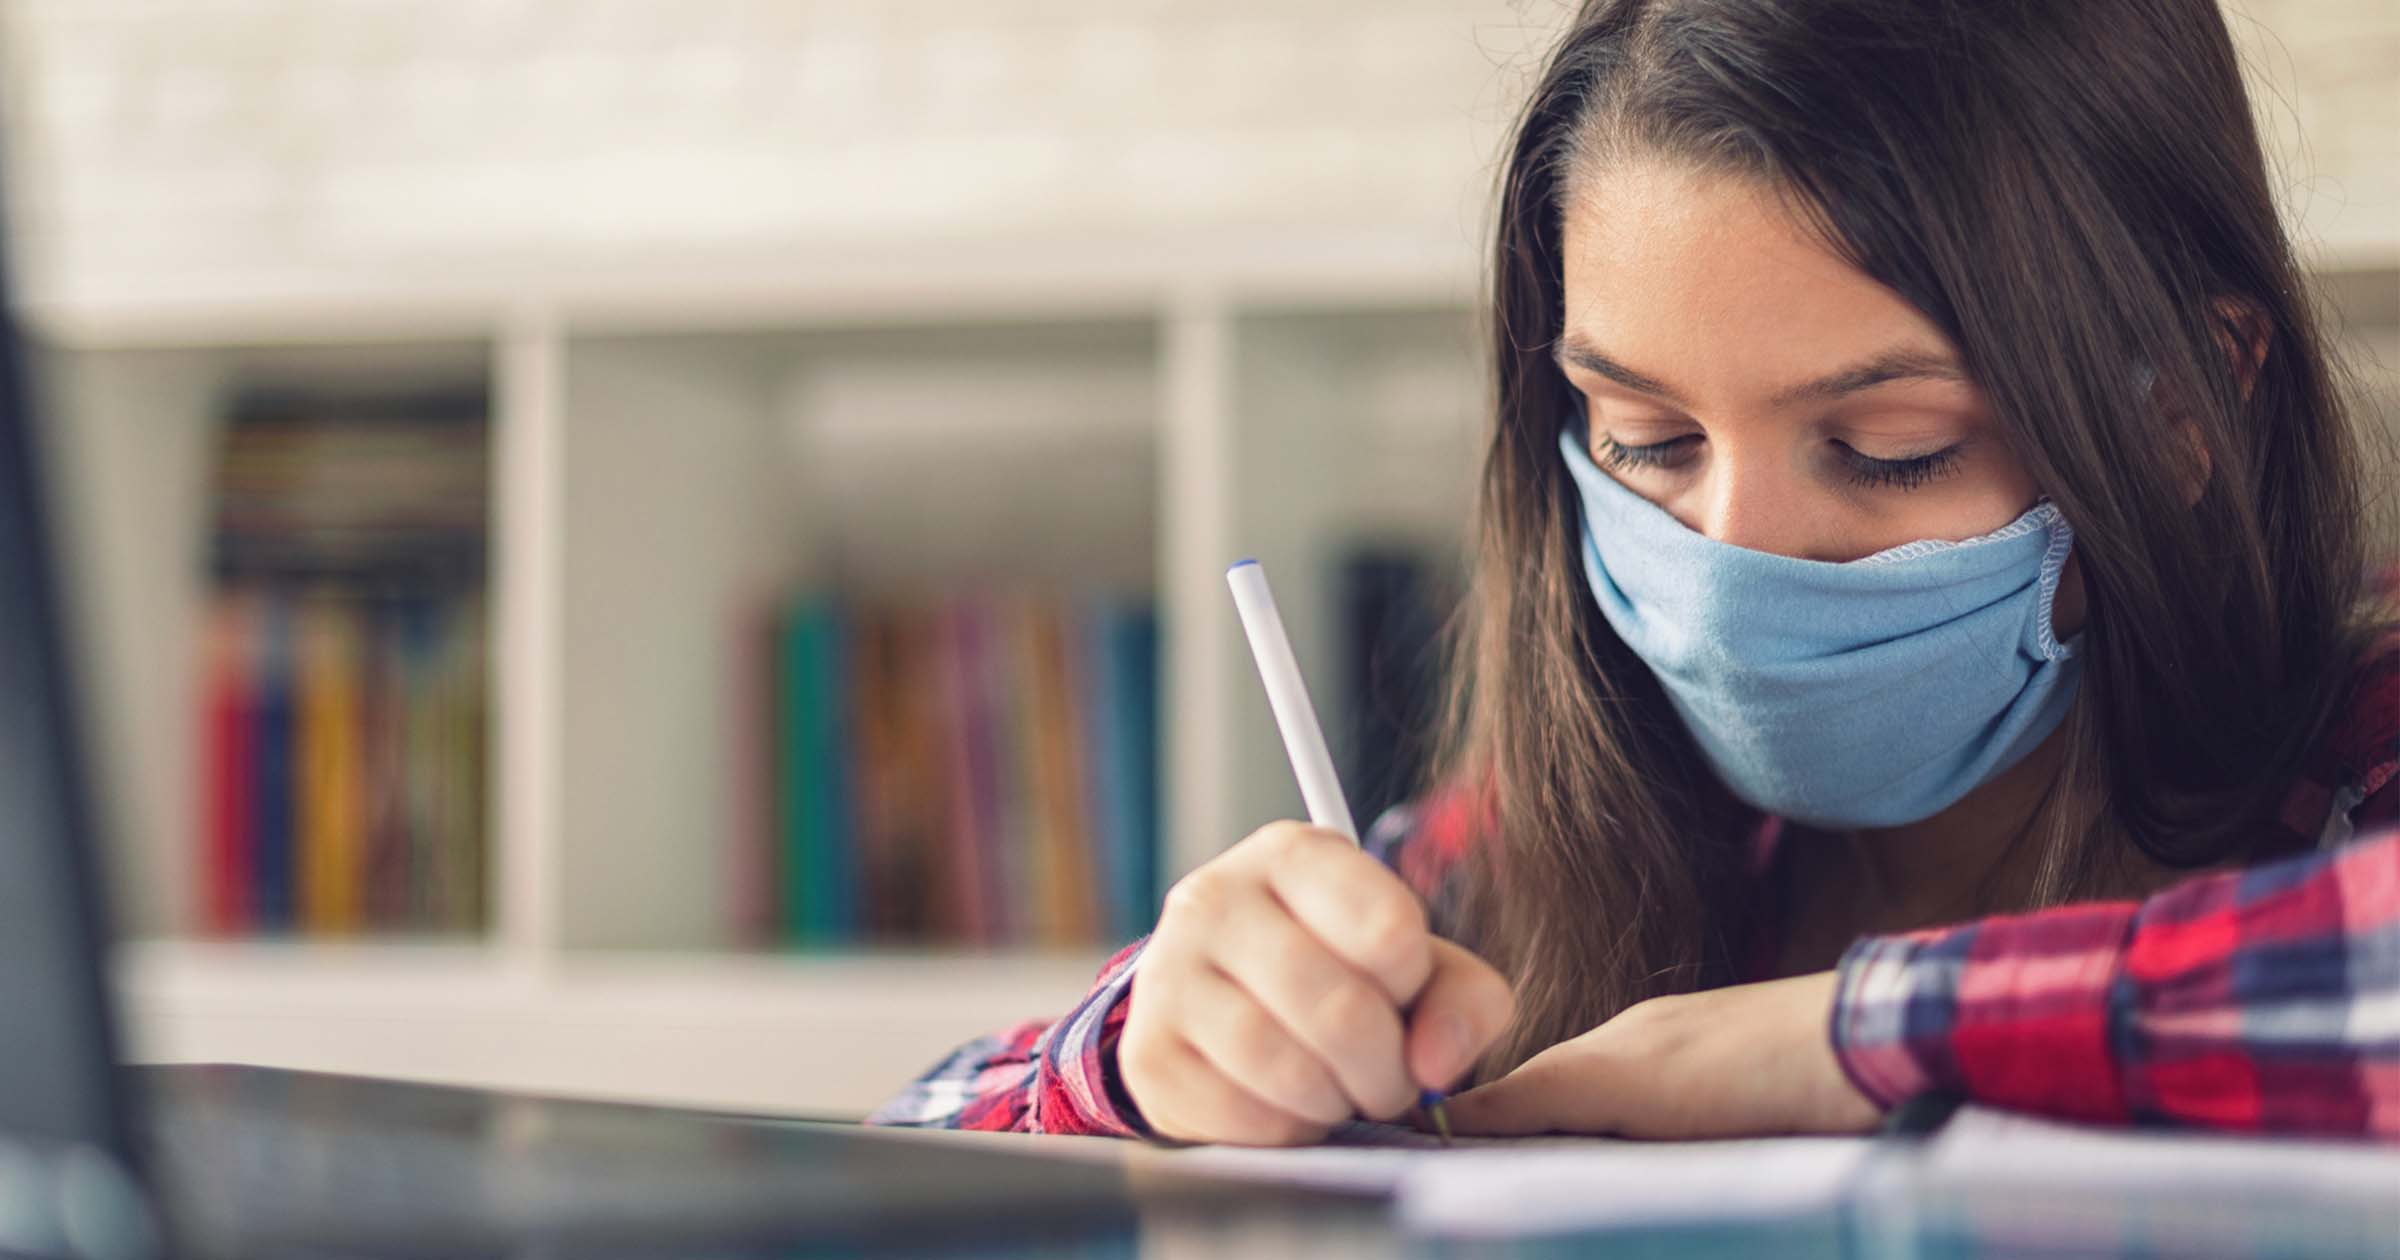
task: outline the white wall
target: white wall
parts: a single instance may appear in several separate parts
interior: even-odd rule
[[[993,241],[1192,249],[1200,242],[1379,233],[1443,243],[1480,239],[1491,157],[1531,69],[1566,11],[1558,0],[819,0],[5,0],[6,82],[14,97],[11,191],[32,292],[66,306],[329,288],[368,295],[499,290],[634,261],[825,258]],[[2338,262],[2400,258],[2400,8],[2385,0],[2233,0],[2234,27],[2252,67],[2283,194],[2311,251]]]

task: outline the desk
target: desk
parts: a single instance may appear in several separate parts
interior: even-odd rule
[[[257,1068],[178,1066],[132,1073],[153,1117],[161,1176],[180,1224],[204,1253],[253,1254],[267,1249],[238,1204],[262,1172],[277,1178],[281,1205],[314,1205],[316,1226],[395,1225],[426,1230],[418,1255],[586,1254],[1117,1257],[1332,1257],[1765,1256],[1865,1260],[2069,1254],[2337,1258],[2400,1256],[2400,1182],[2388,1202],[2350,1210],[2274,1201],[2118,1204],[1905,1191],[1775,1220],[1641,1228],[1513,1240],[1408,1237],[1378,1196],[1229,1182],[1176,1171],[1171,1150],[1115,1140],[873,1129],[871,1147],[923,1172],[878,1219],[914,1230],[907,1240],[825,1238],[792,1224],[795,1204],[839,1205],[893,1180],[889,1167],[867,1178],[827,1158],[860,1133],[843,1121],[730,1116]],[[704,1247],[682,1240],[644,1249],[643,1229],[720,1226]],[[566,1210],[597,1209],[602,1229],[561,1236],[550,1222]],[[974,1186],[951,1179],[970,1152]],[[964,1199],[978,1204],[966,1221],[954,1219]],[[2049,1212],[2057,1227],[2027,1230]],[[1038,1152],[1058,1159],[992,1158]]]

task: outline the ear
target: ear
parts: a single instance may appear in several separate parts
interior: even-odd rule
[[[2217,318],[2216,339],[2235,373],[2242,398],[2249,399],[2268,351],[2269,323],[2264,309],[2251,299],[2223,295],[2212,300],[2211,307]],[[2185,440],[2191,467],[2185,489],[2186,507],[2195,504],[2212,473],[2212,461],[2195,425],[2187,419],[2176,427]]]
[[[2265,311],[2259,304],[2248,298],[2223,296],[2212,300],[2212,308],[2218,317],[2217,338],[2221,348],[2227,355],[2236,374],[2241,395],[2246,400],[2250,397],[2268,351],[2269,325]]]

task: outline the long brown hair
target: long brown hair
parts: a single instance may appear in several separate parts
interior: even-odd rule
[[[2036,821],[2046,847],[2032,902],[2064,900],[2112,853],[2188,867],[2241,858],[2344,695],[2349,666],[2364,646],[2359,460],[2300,271],[2279,225],[2234,51],[2214,0],[1592,0],[1578,13],[1539,76],[1501,170],[1488,311],[1494,390],[1467,596],[1450,630],[1451,685],[1427,787],[1469,785],[1484,818],[1456,931],[1515,983],[1520,1016],[1475,1072],[1485,1080],[1645,997],[1730,981],[1752,915],[1746,849],[1757,815],[1716,782],[1649,672],[1599,617],[1579,569],[1575,499],[1554,445],[1576,402],[1550,356],[1561,326],[1561,208],[1617,154],[1635,150],[1763,182],[1847,260],[1912,303],[1944,331],[1993,405],[2006,440],[2074,527],[2087,604],[2086,662],[2059,777]],[[2265,358],[2246,376],[2227,349],[2257,341]]]

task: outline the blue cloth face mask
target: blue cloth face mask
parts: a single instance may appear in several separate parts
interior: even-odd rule
[[[2051,606],[2073,533],[2047,497],[2009,524],[1974,539],[1912,541],[1844,564],[1797,559],[1713,541],[1600,470],[1586,452],[1581,423],[1569,423],[1559,442],[1580,494],[1585,576],[1607,622],[1650,669],[1727,789],[1753,806],[1811,826],[1834,830],[1898,825],[1934,815],[2029,753],[2064,720],[2080,673],[2079,638],[2055,639]]]

